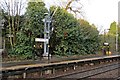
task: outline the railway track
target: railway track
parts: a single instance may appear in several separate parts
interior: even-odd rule
[[[83,59],[70,61],[66,61],[53,63],[47,64],[38,64],[26,65],[7,67],[9,68],[5,67],[1,69],[3,78],[9,78],[13,77],[12,78],[16,77],[19,78],[19,77],[26,78],[32,78],[30,77],[37,78],[51,78],[49,79],[67,78],[84,79],[92,76],[106,72],[112,70],[117,69],[119,66],[118,61],[119,63],[120,56],[118,55],[114,55],[116,56],[99,57]]]
[[[55,76],[51,77],[52,79],[65,78],[70,78],[81,79],[85,79],[90,77],[93,76],[107,72],[112,71],[110,70],[114,70],[120,68],[119,64],[117,63],[114,63],[106,65],[93,68],[85,70],[84,70],[77,72],[70,73],[68,74]]]
[[[120,76],[115,79],[116,80],[120,80]]]

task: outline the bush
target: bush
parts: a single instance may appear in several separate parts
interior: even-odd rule
[[[28,37],[25,33],[21,32],[18,32],[17,35],[17,42],[13,49],[9,50],[9,54],[12,55],[14,55],[15,57],[15,55],[19,57],[22,57],[24,59],[28,59],[32,58],[33,49],[32,46],[33,41],[32,41],[30,37]]]

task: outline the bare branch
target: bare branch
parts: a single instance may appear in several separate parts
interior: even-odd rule
[[[0,7],[6,11],[8,10],[2,5],[4,4],[0,3],[1,6]]]
[[[19,8],[18,12],[19,10],[18,14],[20,15],[20,13],[22,9],[21,10],[22,4],[22,0],[20,0],[19,3]]]
[[[72,0],[68,2],[65,8],[65,10],[68,10],[71,4],[74,0]]]

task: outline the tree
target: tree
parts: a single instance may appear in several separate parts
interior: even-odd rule
[[[114,52],[116,49],[116,29],[117,23],[115,21],[110,24],[110,28],[108,32],[105,36],[106,40],[110,45],[110,51]]]
[[[82,12],[83,5],[82,5],[80,0],[63,0],[65,1],[58,0],[57,5],[58,3],[60,7],[65,9],[67,11],[73,14],[74,14],[75,17],[83,17],[83,10]],[[56,4],[55,1],[54,3]],[[75,6],[76,5],[78,6]]]
[[[54,33],[52,34],[54,34],[53,38],[55,39],[53,44],[54,44],[55,51],[53,50],[55,53],[56,54],[62,55],[66,55],[70,52],[67,50],[70,50],[70,44],[72,43],[66,42],[69,40],[67,38],[71,31],[75,29],[74,28],[78,26],[79,24],[75,18],[74,18],[72,14],[68,13],[65,9],[62,9],[59,7],[56,13],[53,18],[55,21],[53,24],[53,25],[55,29],[54,28]],[[55,10],[54,7],[51,7],[51,12]]]
[[[116,35],[116,29],[117,23],[115,21],[111,23],[110,26],[109,34],[110,34]]]
[[[54,38],[55,40],[53,44],[57,44],[53,47],[55,47],[55,51],[54,49],[55,54],[62,55],[66,55],[83,54],[89,54],[94,53],[97,49],[99,44],[99,40],[98,33],[99,33],[95,27],[90,25],[89,24],[87,21],[82,20],[80,21],[75,18],[74,17],[74,16],[66,11],[66,10],[59,7],[53,19],[56,21],[53,24],[54,28],[55,26],[54,34]],[[54,7],[52,7],[51,10],[54,10]],[[81,25],[80,23],[81,21]]]
[[[34,37],[38,37],[36,36],[42,37],[44,28],[44,24],[42,20],[44,19],[45,15],[46,12],[47,14],[47,9],[45,7],[45,3],[41,2],[30,2],[28,3],[27,12],[25,14],[26,20],[24,30],[26,31],[30,31]]]
[[[13,53],[14,51],[15,55],[21,55],[25,58],[32,58],[32,54],[33,54],[35,53],[34,46],[35,43],[34,42],[35,38],[40,37],[38,38],[42,38],[44,33],[43,31],[44,27],[44,24],[42,20],[44,19],[45,15],[44,13],[48,12],[47,11],[46,7],[45,9],[45,4],[42,2],[29,2],[28,5],[26,12],[24,16],[25,16],[25,22],[22,24],[24,24],[21,28],[21,29],[17,34],[17,42],[16,44]]]
[[[9,35],[7,35],[9,38],[10,43],[12,48],[15,46],[16,42],[16,33],[19,31],[20,27],[20,23],[21,19],[20,21],[20,15],[22,15],[22,11],[25,5],[23,4],[26,3],[22,0],[4,0],[0,2],[0,6],[3,10],[3,15],[6,21],[6,26],[5,27],[9,29],[5,31],[9,31],[8,32]]]
[[[95,26],[94,24],[90,25],[89,22],[82,19],[80,19],[80,25],[81,33],[82,33],[84,37],[83,38],[83,42],[85,49],[86,47],[86,52],[90,54],[93,53],[94,53],[99,50],[100,46],[100,41],[99,32]]]
[[[2,49],[2,26],[3,28],[2,24],[3,24],[1,13],[1,7],[0,10],[0,49]]]

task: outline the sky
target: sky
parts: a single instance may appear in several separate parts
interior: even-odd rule
[[[104,31],[105,28],[106,30],[109,29],[111,23],[114,21],[118,22],[118,3],[120,0],[80,0],[81,4],[83,5],[82,10],[83,13],[81,14],[85,17],[82,17],[89,22],[91,24],[95,24],[99,31]],[[66,0],[42,0],[46,3],[46,7],[48,8],[52,5],[56,4],[60,4],[57,2],[68,1]],[[80,6],[78,5],[73,5],[76,6]],[[34,1],[36,0],[31,0]],[[3,0],[0,0],[1,1]]]
[[[94,23],[98,28],[99,29],[103,29],[101,30],[105,29],[107,29],[105,30],[109,29],[111,22],[115,21],[118,22],[118,3],[120,0],[91,0],[89,1],[81,0],[84,6],[83,6],[85,14],[85,18],[91,23]]]
[[[120,0],[80,0],[82,5],[83,5],[82,12],[83,10],[84,19],[90,22],[91,25],[92,23],[95,24],[99,31],[103,31],[105,28],[106,30],[110,28],[110,24],[114,21],[118,22],[118,3]],[[45,0],[46,4],[47,2],[47,6],[48,8],[51,4],[53,5],[55,1],[57,5],[57,1],[59,0]],[[60,0],[63,1],[65,0]]]

